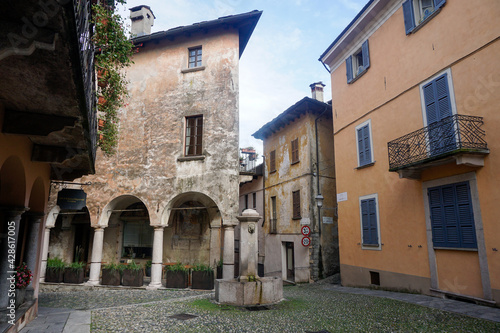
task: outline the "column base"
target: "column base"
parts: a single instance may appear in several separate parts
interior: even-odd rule
[[[100,281],[98,280],[90,280],[86,282],[83,284],[86,286],[96,286],[100,285]]]
[[[150,283],[146,288],[146,290],[156,290],[162,287],[162,284],[160,283]]]

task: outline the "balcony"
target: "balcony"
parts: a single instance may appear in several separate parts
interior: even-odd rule
[[[466,165],[474,167],[480,167],[484,165],[484,156],[489,153],[485,137],[485,132],[481,128],[483,124],[483,117],[460,115],[454,115],[394,140],[388,143],[389,165],[389,171],[398,172],[401,178],[420,179],[421,171],[433,166],[445,164],[454,161],[459,165]]]
[[[1,2],[0,9],[9,19],[0,26],[0,76],[2,80],[0,87],[0,121],[3,117],[2,133],[29,138],[32,143],[31,161],[51,164],[51,179],[70,180],[94,172],[96,148],[96,110],[94,62],[94,50],[92,42],[91,1],[76,0],[60,2],[42,2],[22,0]]]

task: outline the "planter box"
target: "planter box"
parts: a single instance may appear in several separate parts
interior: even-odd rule
[[[120,285],[121,276],[120,275],[120,271],[116,269],[102,269],[102,280],[101,284],[104,285],[111,285],[116,286]]]
[[[45,277],[45,282],[48,282],[59,283],[63,282],[64,270],[55,270],[47,267]]]
[[[188,272],[186,271],[171,271],[167,270],[166,273],[166,287],[169,288],[182,288],[184,289],[188,287]]]
[[[194,289],[212,290],[214,287],[214,272],[212,271],[193,271],[192,274],[192,284],[191,288]]]
[[[126,269],[123,271],[122,280],[122,285],[125,286],[143,286],[143,273],[142,269],[140,270],[134,270]]]
[[[84,271],[85,270],[81,269],[76,270],[71,268],[65,268],[64,273],[64,283],[80,284],[83,283],[84,279]]]
[[[151,277],[151,267],[146,267],[145,269],[145,273],[147,277]]]

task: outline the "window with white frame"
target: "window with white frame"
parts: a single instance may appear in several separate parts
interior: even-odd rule
[[[358,167],[366,166],[374,163],[373,156],[373,150],[371,124],[371,120],[369,120],[357,126],[355,130],[356,130],[357,153],[358,159]]]
[[[378,194],[373,194],[371,195],[363,196],[359,198],[359,199],[361,230],[362,248],[365,249],[381,249],[380,234],[379,210],[378,207]]]
[[[405,25],[406,34],[409,34],[415,30],[419,26],[426,22],[436,13],[438,12],[440,8],[444,6],[447,0],[406,0],[403,4],[403,10]]]
[[[358,78],[364,74],[370,66],[370,58],[369,53],[368,40],[366,40],[359,49],[358,49],[351,55],[346,59],[346,70],[347,82],[348,84],[354,82]]]

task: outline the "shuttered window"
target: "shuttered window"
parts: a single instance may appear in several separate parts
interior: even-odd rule
[[[357,142],[359,166],[363,166],[372,163],[372,158],[370,134],[370,124],[366,124],[361,126],[356,129],[357,133]]]
[[[275,150],[274,150],[270,152],[270,172],[275,172],[276,170],[276,158]]]
[[[369,45],[367,39],[362,45],[360,49],[355,52],[346,59],[346,70],[347,82],[348,84],[352,82],[357,78],[364,74],[370,66]]]
[[[376,198],[371,198],[360,201],[361,209],[362,235],[362,241],[363,245],[374,246],[378,246],[379,244],[378,234],[377,211],[377,207]]]
[[[431,218],[432,234],[434,247],[463,248],[477,248],[474,218],[470,192],[469,182],[462,182],[431,188],[428,189],[428,195]]]
[[[403,14],[405,26],[405,31],[407,35],[411,33],[420,25],[424,24],[429,19],[433,16],[432,14],[436,12],[446,4],[446,0],[406,0],[403,4]]]
[[[297,137],[296,139],[291,141],[292,162],[292,164],[300,162],[299,161],[299,140]]]
[[[300,199],[300,191],[294,191],[296,192],[292,192],[293,200],[293,219],[299,219],[301,218]]]
[[[203,116],[199,116],[189,117],[186,118],[186,125],[185,148],[185,156],[193,156],[202,154],[202,148],[203,126]]]

